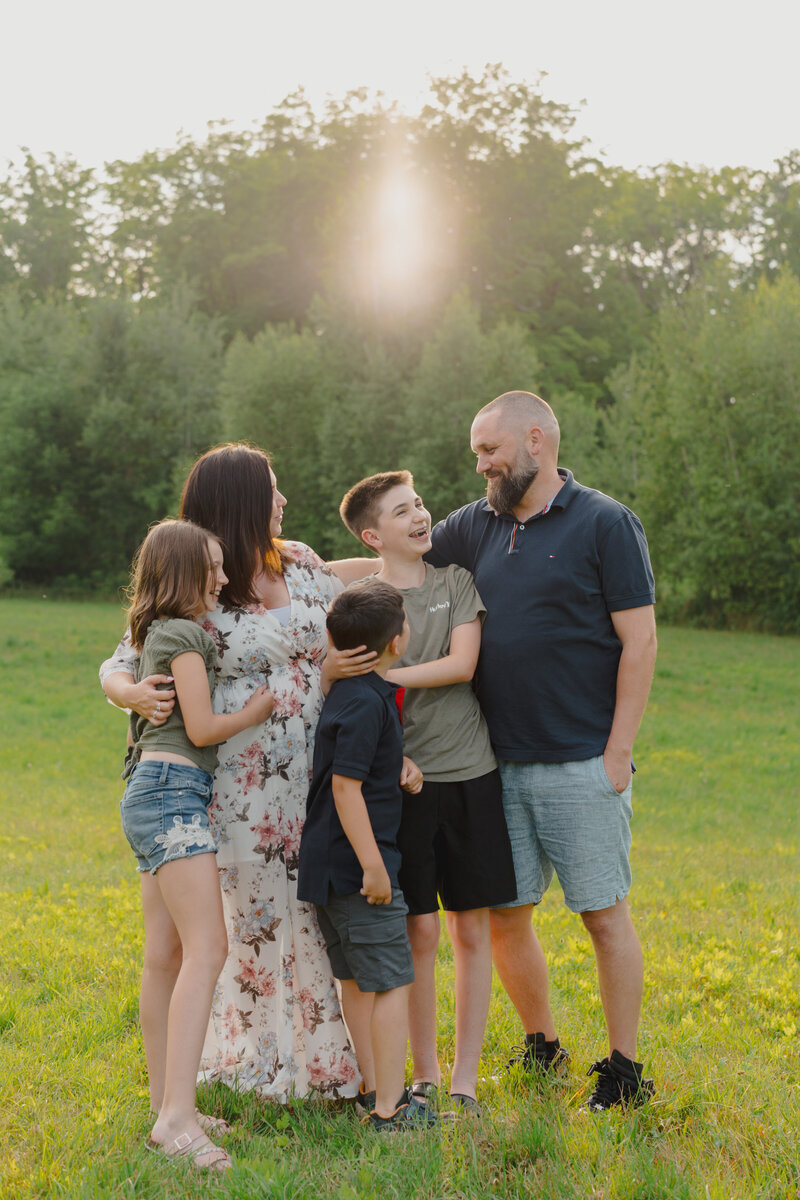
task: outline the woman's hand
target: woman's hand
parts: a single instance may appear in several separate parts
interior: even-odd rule
[[[327,694],[331,684],[336,680],[366,674],[373,670],[374,664],[378,657],[376,651],[368,651],[364,645],[349,650],[338,650],[333,644],[329,636],[329,648],[321,670],[321,682],[323,694]]]
[[[126,705],[157,727],[163,725],[171,713],[174,707],[176,693],[174,687],[163,690],[160,685],[173,684],[173,676],[155,674],[146,677],[131,688]]]
[[[331,681],[338,679],[366,674],[371,671],[378,656],[375,651],[368,651],[364,645],[348,650],[338,650],[331,643],[324,663]]]

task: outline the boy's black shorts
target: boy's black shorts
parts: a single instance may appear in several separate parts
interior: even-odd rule
[[[419,795],[404,793],[402,818],[398,838],[402,859],[399,881],[411,916],[438,911],[438,895],[447,911],[462,911],[513,903],[517,894],[512,852],[502,802],[502,791],[499,771],[495,770],[483,776],[460,782],[425,782]]]

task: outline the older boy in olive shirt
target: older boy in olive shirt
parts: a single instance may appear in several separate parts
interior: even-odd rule
[[[408,1012],[414,1072],[411,1094],[423,1101],[441,1082],[436,1051],[435,961],[439,936],[438,896],[446,910],[456,967],[456,1050],[450,1094],[463,1108],[479,1113],[476,1097],[477,1074],[491,987],[490,906],[507,903],[517,895],[512,856],[503,812],[500,781],[485,722],[470,684],[480,649],[481,616],[486,613],[469,572],[457,566],[440,569],[424,564],[422,557],[430,548],[430,518],[406,470],[371,476],[349,490],[339,510],[350,531],[380,556],[383,564],[374,579],[391,583],[401,591],[411,631],[410,647],[386,678],[406,688],[403,706],[404,750],[422,770],[425,782],[418,796],[405,796],[398,840],[402,857],[400,884],[409,908],[408,926],[416,973]]]

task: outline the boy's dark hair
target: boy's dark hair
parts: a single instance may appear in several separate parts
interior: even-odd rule
[[[405,470],[378,473],[363,479],[353,486],[344,496],[339,509],[340,515],[348,530],[360,541],[364,530],[374,525],[378,518],[380,501],[387,491],[399,485],[414,487],[413,475]]]
[[[391,640],[402,632],[405,616],[402,595],[396,587],[379,580],[365,580],[350,587],[336,596],[329,607],[326,624],[334,645],[339,650],[351,649],[363,645],[380,655]]]

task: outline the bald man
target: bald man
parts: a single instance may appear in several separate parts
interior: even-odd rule
[[[596,1112],[645,1100],[654,1090],[636,1057],[643,979],[642,954],[626,901],[631,882],[629,862],[633,746],[649,693],[656,655],[653,578],[644,530],[635,514],[614,499],[578,483],[569,471],[558,467],[559,425],[549,404],[529,392],[508,392],[481,408],[471,427],[471,446],[486,482],[486,498],[456,510],[434,528],[430,561],[439,567],[453,562],[471,571],[487,610],[477,676],[478,693],[499,763],[518,887],[517,904],[492,911],[493,962],[527,1032],[511,1063],[535,1073],[563,1072],[570,1058],[558,1040],[548,997],[548,977],[544,955],[530,921],[556,872],[569,908],[580,915],[592,941],[609,1041],[608,1054],[591,1068],[598,1080],[585,1108]]]

